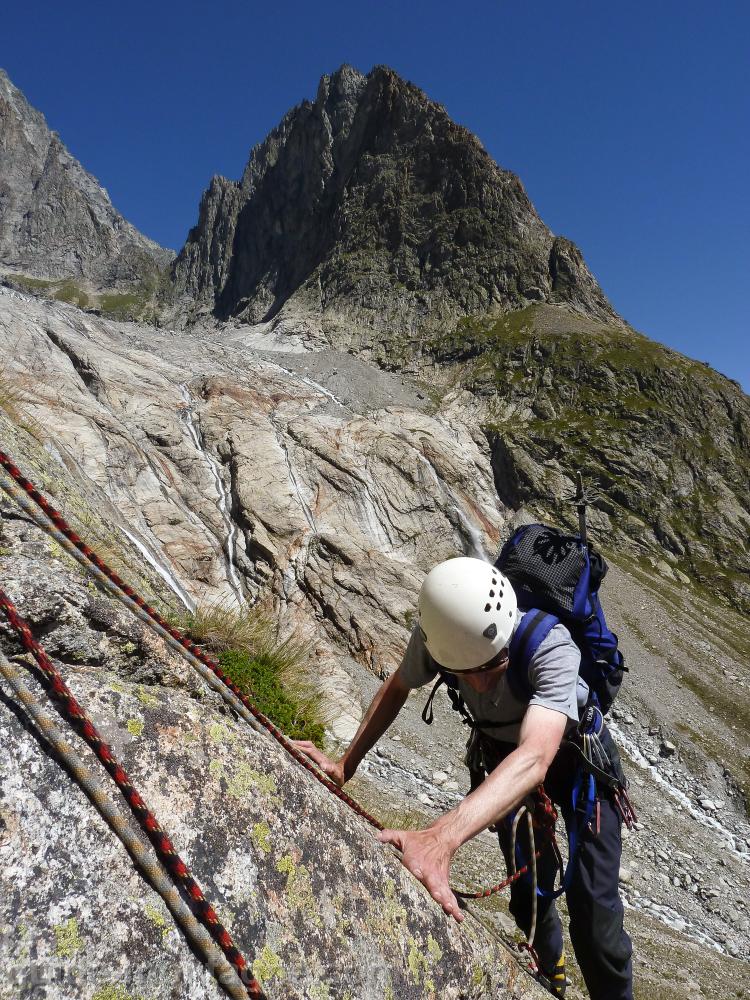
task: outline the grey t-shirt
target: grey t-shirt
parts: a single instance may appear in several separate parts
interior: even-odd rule
[[[577,689],[580,652],[565,625],[559,624],[552,628],[529,663],[528,674],[532,695],[531,700],[519,700],[512,692],[505,673],[501,675],[495,688],[481,693],[474,690],[457,673],[458,689],[474,719],[480,724],[480,729],[497,740],[517,743],[522,720],[529,705],[539,705],[567,716],[571,723],[578,723]],[[408,688],[419,688],[437,677],[437,669],[424,644],[418,626],[413,631],[399,670],[401,680]],[[523,613],[518,611],[515,626],[521,621]]]

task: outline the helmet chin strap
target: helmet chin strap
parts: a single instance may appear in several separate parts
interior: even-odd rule
[[[507,669],[509,662],[508,648],[504,648],[497,653],[495,657],[480,666],[466,670],[455,669],[451,670],[441,667],[445,672],[454,674],[463,677],[480,675],[495,670],[502,666]]]

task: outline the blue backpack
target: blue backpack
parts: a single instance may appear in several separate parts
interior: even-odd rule
[[[604,714],[609,711],[619,690],[626,669],[616,634],[609,629],[598,596],[599,589],[607,571],[607,565],[602,556],[578,537],[541,524],[531,524],[520,527],[503,547],[494,565],[510,579],[524,615],[515,631],[509,647],[508,681],[519,695],[530,699],[532,692],[528,679],[528,666],[539,646],[556,624],[563,623],[580,649],[581,655],[580,675],[589,687],[589,704],[595,704]]]

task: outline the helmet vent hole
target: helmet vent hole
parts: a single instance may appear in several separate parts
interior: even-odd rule
[[[501,604],[499,601],[496,606],[496,610],[498,611],[501,610]]]
[[[484,608],[485,613],[486,612],[489,612],[491,609],[491,604],[489,603],[487,603]]]
[[[490,598],[494,598],[495,594],[494,590],[490,590],[489,595]]]

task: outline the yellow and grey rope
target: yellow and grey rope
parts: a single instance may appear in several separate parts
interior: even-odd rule
[[[527,948],[532,950],[536,931],[538,902],[537,895],[538,878],[537,869],[537,853],[535,847],[535,841],[533,815],[526,805],[522,805],[516,812],[512,823],[509,867],[511,876],[516,876],[516,850],[518,825],[522,817],[526,815],[529,841],[529,845],[532,886],[532,913],[530,927],[527,937]]]
[[[41,733],[58,755],[84,792],[123,844],[136,865],[150,885],[162,898],[178,924],[203,957],[207,966],[232,1000],[247,1000],[247,993],[237,973],[214,943],[206,930],[198,921],[181,897],[177,888],[167,876],[152,850],[143,843],[132,825],[108,797],[103,787],[93,776],[77,752],[65,738],[30,690],[21,679],[15,668],[0,651],[0,673]]]

